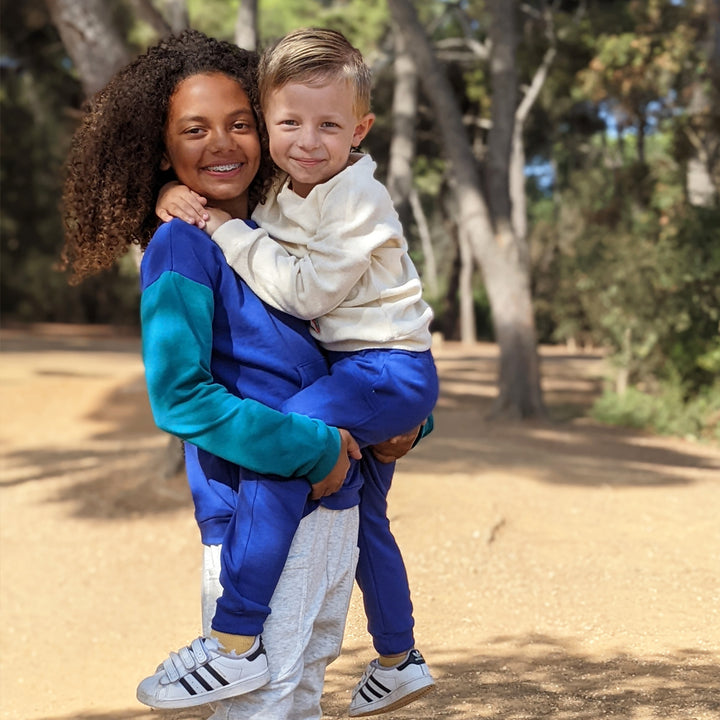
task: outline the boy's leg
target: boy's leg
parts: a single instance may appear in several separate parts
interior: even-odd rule
[[[357,582],[363,593],[363,601],[370,634],[375,648],[380,655],[393,655],[406,652],[414,646],[412,605],[407,574],[400,550],[392,533],[387,515],[387,497],[394,470],[394,463],[381,463],[368,453],[362,459],[364,483],[361,490],[360,519],[358,546],[360,551],[357,570]]]
[[[378,443],[408,431],[424,422],[431,412],[437,399],[438,387],[436,370],[430,353],[414,353],[396,350],[368,350],[354,353],[332,353],[330,372],[296,394],[282,405],[283,412],[295,412],[319,419],[330,425],[348,429],[362,447]]]
[[[390,529],[387,517],[387,497],[391,476],[389,466],[366,454],[362,461],[364,482],[361,490],[359,544],[360,551],[356,578],[362,591],[369,632],[372,636],[374,645],[381,657],[368,665],[360,681],[354,690],[349,710],[350,717],[363,717],[400,708],[421,697],[432,689],[434,681],[422,656],[414,647],[412,606],[407,575],[400,551]]]
[[[270,612],[269,602],[283,570],[294,535],[302,517],[310,491],[310,484],[304,480],[281,480],[252,477],[249,473],[244,473],[238,493],[237,507],[225,534],[222,546],[220,579],[222,594],[218,599],[212,623],[212,630],[227,634],[250,636],[259,635]]]

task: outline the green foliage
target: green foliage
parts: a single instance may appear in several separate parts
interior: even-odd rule
[[[612,392],[607,392],[597,400],[592,409],[592,417],[604,423],[653,431],[661,434],[679,436],[716,443],[720,443],[720,383],[715,383],[688,401],[676,385],[669,384],[661,386],[657,391],[651,394],[631,387],[622,395]]]

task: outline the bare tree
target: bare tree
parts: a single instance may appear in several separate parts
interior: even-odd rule
[[[189,27],[189,15],[186,0],[161,0],[162,14],[170,28],[172,33],[178,33]],[[149,2],[149,0],[143,0],[143,2]]]
[[[130,0],[130,6],[134,9],[136,17],[151,26],[158,37],[163,37],[173,32],[173,29],[164,17],[149,0]]]
[[[415,156],[416,134],[416,120],[418,108],[418,76],[414,60],[407,50],[404,35],[396,29],[394,33],[395,48],[394,69],[395,78],[392,111],[392,134],[390,146],[387,180],[387,186],[404,227],[408,227],[412,217],[415,222],[420,240],[424,258],[423,281],[433,298],[438,295],[438,283],[436,262],[430,234],[420,200],[419,195],[413,185],[413,174],[412,161]]]
[[[241,0],[236,19],[235,30],[235,41],[238,46],[250,50],[257,50],[259,46],[258,17],[258,0]]]
[[[116,70],[131,61],[132,54],[112,15],[111,6],[104,0],[46,0],[54,24],[58,30],[64,46],[77,70],[85,95],[89,97],[106,85]],[[168,23],[147,0],[132,0],[132,6],[139,18],[151,25],[159,37],[182,29],[187,20],[187,10],[184,0],[165,0],[166,8],[172,11],[173,24]],[[184,468],[183,442],[171,435],[160,464],[160,471],[163,477],[172,477]],[[139,253],[136,258],[139,265]]]
[[[394,22],[402,29],[419,70],[427,95],[433,103],[451,172],[452,188],[457,201],[459,233],[469,244],[480,267],[490,302],[495,335],[500,349],[499,391],[494,413],[519,417],[543,416],[545,412],[542,397],[534,318],[531,296],[527,247],[523,239],[516,236],[513,228],[509,187],[509,171],[517,93],[514,16],[517,10],[515,1],[495,0],[489,3],[493,16],[491,28],[491,77],[493,92],[493,118],[494,134],[489,140],[489,153],[493,170],[499,176],[490,178],[489,202],[482,192],[479,172],[452,88],[438,61],[410,0],[388,0]]]
[[[707,60],[707,82],[698,81],[693,84],[691,101],[688,110],[689,120],[685,132],[694,153],[688,160],[686,182],[689,201],[694,205],[707,207],[715,204],[720,196],[720,135],[717,130],[719,110],[720,88],[720,0],[696,0],[696,6],[707,18],[707,30],[700,44],[701,53]]]
[[[85,95],[90,96],[104,86],[115,71],[127,63],[131,57],[124,37],[122,37],[112,17],[112,6],[103,0],[46,0],[53,23],[57,28],[66,50],[77,70]]]

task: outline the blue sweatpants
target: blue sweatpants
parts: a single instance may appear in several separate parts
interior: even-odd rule
[[[405,432],[421,424],[431,413],[437,399],[438,385],[436,369],[430,351],[419,353],[398,350],[366,350],[352,353],[329,353],[330,372],[300,391],[282,405],[283,412],[296,412],[320,419],[330,425],[348,429],[362,447],[378,443]],[[236,511],[223,539],[220,580],[223,588],[212,624],[214,630],[241,635],[258,635],[270,610],[269,602],[281,573],[296,529],[306,509],[310,487],[305,479],[281,480],[275,477],[260,476],[243,470]],[[362,590],[369,631],[377,651],[384,655],[403,652],[414,646],[412,607],[406,571],[399,548],[390,530],[387,515],[387,496],[394,471],[394,463],[379,463],[368,450],[361,461],[353,461],[350,472],[363,476],[360,507],[359,555],[357,581]]]

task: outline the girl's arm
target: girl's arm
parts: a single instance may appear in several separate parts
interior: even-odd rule
[[[322,480],[332,472],[342,454],[343,446],[339,431],[319,421],[294,413],[284,414],[269,408],[254,400],[239,398],[213,379],[211,368],[214,298],[211,288],[174,270],[166,258],[174,256],[172,243],[165,242],[172,234],[172,225],[163,225],[150,245],[143,260],[143,292],[141,298],[141,317],[143,340],[143,357],[150,403],[158,427],[220,457],[257,472],[290,477],[306,477],[312,484]],[[159,254],[162,260],[155,265]]]

